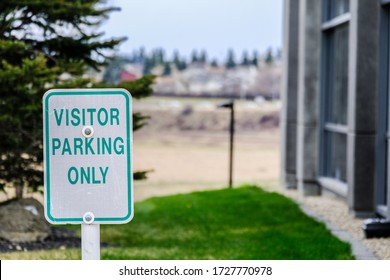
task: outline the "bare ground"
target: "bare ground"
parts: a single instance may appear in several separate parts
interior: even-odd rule
[[[162,195],[225,187],[228,181],[229,147],[229,111],[221,111],[213,107],[200,108],[194,105],[178,108],[155,108],[142,111],[151,117],[147,126],[134,134],[134,164],[135,170],[153,170],[146,181],[135,183],[135,200],[142,200],[150,196]],[[279,176],[279,146],[278,111],[277,106],[261,106],[248,109],[242,105],[237,108],[236,121],[236,130],[234,148],[234,169],[233,173],[234,185],[239,185],[245,183],[254,183],[263,185],[276,184]]]
[[[150,116],[147,126],[134,133],[133,150],[133,162],[135,170],[151,170],[146,181],[135,181],[135,200],[139,201],[149,197],[189,192],[199,190],[214,189],[226,187],[228,182],[229,146],[229,110],[217,109],[216,105],[222,100],[155,98],[150,98],[134,102],[134,110]],[[253,183],[264,186],[269,185],[273,186],[277,185],[279,176],[279,103],[268,103],[259,104],[246,101],[238,101],[236,105],[236,129],[234,149],[234,161],[233,182],[235,186],[246,183]],[[0,202],[14,197],[13,189],[8,189],[6,193],[0,192]],[[43,193],[26,193],[25,197],[33,197],[43,203]]]

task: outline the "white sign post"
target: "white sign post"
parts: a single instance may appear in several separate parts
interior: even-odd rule
[[[129,222],[133,216],[132,141],[132,101],[130,93],[123,89],[57,89],[46,92],[43,98],[44,146],[44,159],[45,217],[51,224],[82,224],[82,251],[83,259],[100,259],[100,224],[119,224]]]

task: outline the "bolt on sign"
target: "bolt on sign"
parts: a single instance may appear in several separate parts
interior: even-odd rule
[[[43,98],[44,148],[44,162],[45,216],[50,223],[57,224],[71,223],[76,224],[81,224],[86,216],[92,218],[94,223],[107,224],[129,223],[133,216],[132,137],[132,99],[130,93],[123,89],[56,89],[47,91]]]

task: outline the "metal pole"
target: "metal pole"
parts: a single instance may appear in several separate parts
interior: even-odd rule
[[[81,232],[82,252],[82,260],[100,260],[100,224],[83,224],[85,223],[81,224]]]
[[[229,188],[232,188],[233,186],[233,155],[234,137],[235,128],[234,125],[235,121],[234,116],[234,101],[232,101],[230,109],[231,109],[230,128],[230,151],[229,174]]]

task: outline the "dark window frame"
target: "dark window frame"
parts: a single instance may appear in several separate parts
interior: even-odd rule
[[[332,89],[334,83],[331,71],[333,67],[334,59],[334,47],[333,42],[336,30],[339,31],[342,27],[347,27],[349,32],[349,27],[350,17],[349,6],[343,14],[335,15],[335,12],[333,11],[335,0],[323,0],[323,13],[322,36],[321,80],[321,91],[320,136],[320,159],[319,166],[320,182],[324,181],[328,182],[333,180],[340,188],[339,193],[345,195],[347,188],[346,167],[347,156],[345,153],[345,172],[343,180],[331,175],[332,157],[333,148],[331,140],[337,138],[336,135],[343,135],[345,138],[345,148],[347,148],[348,136],[348,116],[346,115],[345,123],[336,123],[331,121],[332,111],[332,107],[331,103],[334,97],[334,89]],[[348,88],[346,94],[347,101],[346,105],[348,108]],[[328,178],[322,181],[321,178]]]
[[[388,175],[390,164],[390,105],[389,103],[390,87],[389,83],[390,79],[390,34],[390,0],[381,0],[382,7],[381,11],[380,20],[379,65],[379,94],[377,106],[378,106],[377,136],[376,143],[376,185],[375,198],[376,212],[382,216],[389,217],[389,204],[390,178]],[[387,116],[384,118],[379,116]]]

